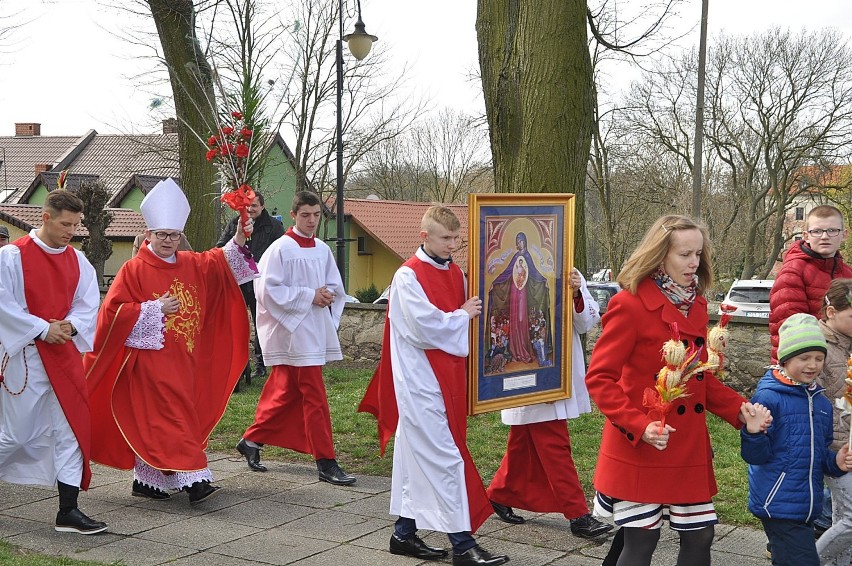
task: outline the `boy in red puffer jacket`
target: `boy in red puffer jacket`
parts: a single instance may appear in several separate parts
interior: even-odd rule
[[[846,264],[838,250],[847,237],[842,212],[834,206],[822,205],[814,208],[807,215],[802,240],[795,242],[788,251],[770,293],[770,310],[769,327],[772,347],[771,354],[772,363],[777,360],[778,332],[781,324],[794,313],[807,313],[819,318],[824,296],[833,279],[852,277],[852,267]]]

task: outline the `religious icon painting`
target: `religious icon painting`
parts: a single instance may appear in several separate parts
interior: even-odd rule
[[[574,194],[470,194],[469,201],[468,277],[470,294],[479,296],[483,303],[482,315],[474,320],[471,335],[469,382],[469,414],[476,414],[530,404],[564,399],[571,396],[571,350],[570,343],[573,311],[568,281],[574,258]]]

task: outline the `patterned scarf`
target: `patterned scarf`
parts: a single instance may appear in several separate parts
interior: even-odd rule
[[[682,286],[677,283],[667,274],[660,269],[650,276],[664,295],[681,311],[684,316],[688,316],[689,311],[696,298],[697,277],[694,277],[692,283],[686,287]]]

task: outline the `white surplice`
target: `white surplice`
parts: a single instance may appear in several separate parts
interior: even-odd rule
[[[440,310],[429,301],[413,270],[403,265],[396,273],[392,281],[388,312],[391,327],[390,347],[395,393],[399,414],[394,446],[390,513],[415,519],[418,528],[450,533],[470,531],[471,526],[463,460],[449,428],[444,400],[438,381],[425,353],[426,349],[439,349],[456,356],[465,357],[469,352],[469,314],[461,309],[448,313]],[[419,248],[415,256],[439,269],[448,269],[447,265],[438,265]]]
[[[345,304],[346,295],[341,277],[329,246],[317,238],[315,247],[303,248],[291,237],[284,235],[273,242],[263,255],[258,265],[260,276],[254,283],[257,306],[256,324],[265,366],[286,365],[300,367],[324,365],[328,361],[343,359],[337,331]],[[320,307],[313,304],[316,290],[324,286],[335,295],[330,307]]]
[[[26,304],[20,250],[17,246],[8,245],[0,249],[0,359],[5,361],[4,382],[0,387],[0,479],[11,483],[53,486],[58,481],[79,487],[83,468],[82,456],[75,436],[60,406],[33,341],[48,329],[50,322],[30,314]],[[67,318],[78,332],[72,339],[80,353],[92,350],[100,295],[94,269],[82,253],[75,249],[80,272],[70,312]],[[49,254],[62,254],[66,248],[51,248],[39,240],[34,229],[29,235],[39,247]]]

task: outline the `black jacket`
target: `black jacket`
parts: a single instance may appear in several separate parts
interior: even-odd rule
[[[265,208],[254,222],[254,229],[250,240],[246,244],[251,251],[256,262],[258,262],[267,249],[273,242],[284,234],[284,228],[281,222],[270,215]],[[228,223],[217,243],[216,247],[222,247],[234,237],[239,220],[239,215]],[[253,282],[250,281],[241,285],[241,289],[247,302],[255,300]]]

